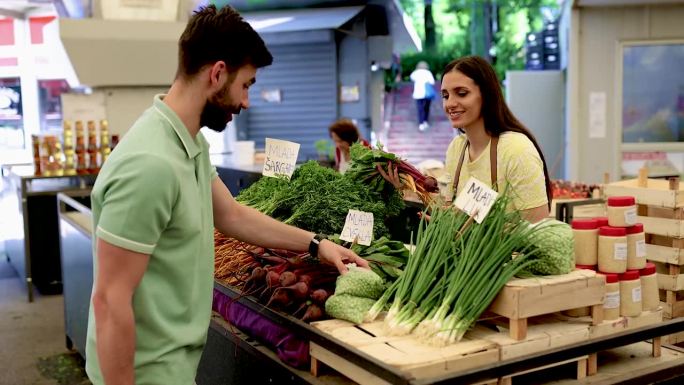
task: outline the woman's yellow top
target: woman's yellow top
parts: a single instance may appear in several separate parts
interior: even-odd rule
[[[533,143],[524,134],[508,131],[500,134],[497,150],[497,177],[498,191],[502,192],[507,188],[511,188],[512,209],[523,210],[539,207],[547,204],[546,187],[542,161]],[[491,188],[490,144],[489,143],[476,160],[470,161],[467,153],[461,169],[457,193],[460,193],[471,175]],[[449,178],[449,183],[447,187],[446,196],[455,200],[453,185],[454,176],[464,145],[465,135],[460,135],[453,139],[447,151],[446,158],[446,173]]]

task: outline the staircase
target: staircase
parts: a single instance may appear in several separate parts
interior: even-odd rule
[[[448,146],[457,131],[452,128],[443,111],[441,99],[439,96],[432,100],[429,122],[431,127],[421,133],[418,129],[416,101],[412,98],[413,86],[410,82],[398,83],[394,90],[385,96],[384,115],[385,128],[379,139],[385,144],[386,150],[396,154],[415,165],[424,160],[433,159],[443,162]],[[439,89],[439,84],[435,84],[436,89]]]

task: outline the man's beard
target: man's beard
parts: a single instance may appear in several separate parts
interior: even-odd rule
[[[212,130],[220,133],[225,130],[227,124],[232,118],[232,114],[239,114],[241,107],[228,104],[221,102],[225,99],[225,95],[228,91],[228,85],[208,99],[202,112],[200,118],[200,128],[205,126]]]

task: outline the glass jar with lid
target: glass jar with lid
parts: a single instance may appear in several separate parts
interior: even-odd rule
[[[607,273],[624,273],[627,268],[627,244],[626,229],[617,227],[604,226],[599,229],[598,244],[598,267],[599,271]]]
[[[575,264],[582,265],[597,265],[598,241],[598,222],[594,219],[576,219],[572,221],[571,227],[572,226],[574,242]]]
[[[612,197],[609,197],[607,203],[607,210],[609,226],[616,227],[627,227],[635,225],[637,222],[637,211],[635,198],[631,196],[616,196]]]
[[[642,310],[642,291],[639,270],[629,270],[620,275],[620,315],[633,317],[641,315]]]

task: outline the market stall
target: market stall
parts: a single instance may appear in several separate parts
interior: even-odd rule
[[[336,271],[314,265],[301,265],[307,254],[257,248],[216,234],[216,278],[212,330],[198,375],[198,384],[231,383],[240,369],[236,364],[246,352],[276,367],[287,366],[282,383],[393,383],[510,383],[515,377],[546,368],[572,364],[575,377],[600,376],[609,382],[629,369],[602,375],[599,352],[636,343],[633,347],[652,356],[631,376],[650,381],[666,377],[662,369],[667,360],[669,377],[682,370],[684,362],[675,348],[661,346],[661,337],[684,328],[682,320],[663,321],[663,307],[651,282],[657,275],[646,264],[641,245],[628,249],[628,242],[639,242],[638,226],[625,222],[627,206],[608,198],[607,218],[578,219],[570,226],[553,221],[531,227],[517,216],[506,212],[505,197],[479,225],[469,215],[433,207],[430,224],[421,223],[402,253],[379,223],[373,223],[376,245],[347,244],[368,261],[384,286],[373,294],[373,282],[367,280],[360,291],[342,283],[355,271],[335,280]],[[357,148],[352,157],[359,161],[347,176],[328,174],[310,163],[299,168],[290,181],[265,177],[236,198],[279,219],[315,231],[340,234],[348,209],[372,201],[369,196],[362,202],[336,197],[337,191],[322,192],[329,180],[360,197],[353,183],[355,177],[389,203],[391,187],[365,163],[396,161],[391,154]],[[437,198],[426,191],[424,181],[405,170],[406,184],[426,201]],[[624,267],[611,272],[605,258],[623,261],[622,247],[615,247],[617,241],[624,241]],[[221,345],[234,359],[219,359],[211,353]],[[626,235],[605,234],[598,227],[610,224]],[[313,208],[317,215],[298,215],[304,207]],[[232,367],[234,372],[219,375],[221,365]],[[606,254],[605,241],[614,247],[611,255]],[[616,222],[615,210],[621,210],[622,222]],[[305,185],[312,175],[318,186]],[[251,341],[259,348],[240,348]],[[270,346],[270,354],[254,353]],[[393,215],[380,211],[378,219]],[[588,266],[574,266],[588,258]],[[449,270],[448,261],[458,268]],[[623,296],[615,298],[615,288]],[[284,279],[289,271],[297,273]],[[500,254],[498,262],[491,257]]]

